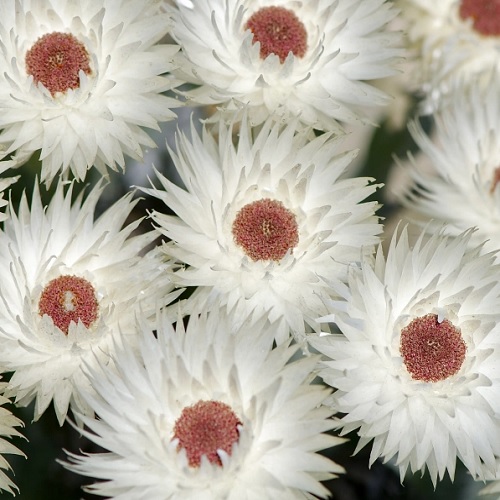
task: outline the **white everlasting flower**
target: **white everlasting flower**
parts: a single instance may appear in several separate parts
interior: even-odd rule
[[[17,214],[12,210],[0,234],[0,271],[2,278],[0,285],[0,368],[13,373],[6,393],[19,404],[26,405],[35,399],[34,418],[38,419],[52,400],[59,421],[62,426],[70,404],[81,413],[92,413],[77,393],[83,387],[88,388],[92,385],[83,374],[82,366],[93,362],[97,358],[107,362],[114,345],[120,342],[136,342],[133,327],[137,313],[153,314],[160,300],[166,303],[170,287],[162,263],[151,253],[141,257],[140,253],[154,239],[154,232],[132,236],[133,231],[139,226],[140,219],[121,228],[136,203],[131,200],[132,193],[119,200],[94,221],[94,211],[103,189],[97,185],[83,202],[80,195],[72,205],[72,187],[65,193],[60,182],[49,205],[44,209],[37,187],[34,192],[30,209],[24,196]]]
[[[182,47],[179,64],[182,79],[202,86],[186,93],[190,101],[201,104],[220,104],[223,116],[233,112],[243,105],[247,106],[253,124],[260,124],[271,114],[285,121],[297,116],[304,123],[318,129],[330,130],[339,128],[339,122],[351,122],[366,117],[366,108],[387,103],[389,96],[365,82],[394,74],[393,65],[402,52],[397,46],[400,35],[385,30],[387,23],[397,15],[390,2],[383,0],[310,0],[303,2],[288,0],[208,0],[201,2],[177,2],[177,9],[172,9],[174,20],[172,35]]]
[[[446,232],[457,235],[472,227],[478,227],[471,240],[475,246],[488,240],[484,247],[488,250],[500,250],[500,151],[497,138],[500,134],[500,98],[498,94],[500,83],[500,72],[492,76],[486,90],[475,87],[458,86],[450,96],[448,104],[437,113],[432,138],[425,133],[417,121],[410,124],[410,131],[423,154],[432,166],[434,170],[423,170],[414,162],[410,161],[407,170],[414,182],[397,196],[415,213],[415,218],[427,225],[427,230],[431,232],[446,222]]]
[[[99,419],[83,418],[90,431],[84,434],[110,453],[71,455],[68,468],[81,474],[103,480],[86,487],[87,491],[109,498],[124,500],[226,500],[274,499],[285,500],[328,496],[328,491],[318,482],[342,471],[341,467],[315,452],[343,442],[340,438],[322,434],[332,428],[331,411],[320,404],[330,392],[323,387],[309,384],[318,359],[313,356],[290,362],[298,347],[283,345],[272,351],[272,327],[260,321],[235,332],[224,315],[215,310],[208,317],[192,315],[186,330],[179,319],[176,332],[164,314],[158,324],[156,338],[147,326],[140,325],[140,357],[127,346],[117,349],[114,355],[117,372],[89,367],[98,396],[87,396],[88,401],[95,409]]]
[[[22,163],[39,149],[42,163],[41,180],[49,182],[60,173],[66,176],[71,171],[77,179],[83,179],[92,164],[104,175],[108,167],[116,170],[124,165],[124,154],[137,159],[142,158],[144,146],[153,147],[154,143],[141,127],[158,129],[158,121],[170,120],[175,116],[169,109],[176,101],[161,94],[175,84],[163,74],[172,69],[171,61],[178,48],[157,43],[169,30],[169,15],[158,13],[158,1],[146,0],[138,3],[134,0],[83,0],[76,2],[61,0],[11,0],[0,3],[0,107],[0,142],[4,156],[12,153],[15,161]]]
[[[396,4],[401,10],[401,17],[406,21],[409,41],[416,55],[415,77],[426,94],[427,112],[439,107],[440,99],[450,91],[455,80],[462,79],[475,84],[484,79],[484,74],[489,74],[491,70],[500,68],[500,2],[487,0],[397,0]]]
[[[332,317],[343,334],[320,337],[311,340],[314,346],[328,357],[321,375],[325,381],[336,389],[331,400],[332,407],[345,415],[338,421],[343,434],[357,429],[360,437],[358,450],[373,440],[370,463],[381,457],[386,461],[394,458],[403,479],[408,467],[413,472],[428,469],[434,484],[448,472],[453,479],[457,456],[474,477],[483,479],[496,471],[495,461],[500,455],[500,371],[500,328],[498,304],[500,299],[500,270],[491,254],[480,256],[480,248],[468,250],[470,232],[454,238],[437,233],[426,240],[423,232],[412,249],[405,228],[399,238],[393,237],[386,260],[380,249],[373,267],[369,261],[352,271],[345,302],[332,303]]]
[[[297,132],[293,124],[283,127],[268,120],[253,140],[247,123],[243,120],[237,144],[233,145],[232,127],[220,126],[218,144],[206,130],[200,138],[193,128],[191,141],[181,133],[177,139],[177,151],[173,159],[185,188],[181,189],[158,173],[163,189],[144,189],[150,194],[162,200],[177,216],[170,216],[154,211],[152,216],[160,232],[172,241],[164,246],[165,253],[182,264],[171,277],[179,286],[197,286],[197,290],[190,300],[192,304],[224,304],[233,313],[237,323],[244,322],[249,315],[269,315],[270,320],[281,322],[275,336],[278,343],[285,341],[291,332],[298,338],[303,338],[306,325],[319,331],[316,318],[326,313],[324,300],[331,296],[331,287],[324,280],[341,281],[347,279],[347,266],[350,262],[359,261],[363,253],[371,254],[382,230],[374,213],[377,202],[361,202],[376,190],[368,178],[340,179],[356,152],[339,153],[339,141],[326,134],[310,141],[308,131]]]
[[[6,491],[14,495],[18,489],[11,479],[6,475],[5,470],[10,470],[10,466],[4,456],[6,454],[24,455],[19,449],[7,441],[6,438],[17,437],[23,437],[16,429],[17,427],[23,426],[23,422],[13,415],[10,411],[2,406],[10,402],[9,399],[0,394],[0,490]],[[0,390],[2,395],[6,385],[6,382],[0,382]]]

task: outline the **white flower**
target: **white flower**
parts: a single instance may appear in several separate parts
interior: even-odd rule
[[[52,400],[61,426],[70,405],[82,413],[91,413],[91,409],[81,400],[78,390],[92,386],[82,373],[82,367],[97,358],[107,362],[114,345],[120,342],[135,342],[135,315],[141,313],[152,315],[157,305],[166,304],[170,287],[165,271],[166,266],[152,253],[141,257],[140,253],[154,239],[154,232],[132,236],[141,221],[137,220],[121,229],[136,202],[131,201],[132,192],[114,204],[94,222],[94,211],[103,187],[96,186],[84,201],[80,195],[72,205],[72,186],[65,193],[60,182],[50,203],[44,210],[37,187],[34,192],[30,209],[24,196],[17,214],[12,210],[0,234],[0,337],[0,365],[3,371],[13,371],[6,394],[14,397],[17,404],[26,405],[35,399],[34,419],[38,419]]]
[[[2,406],[10,402],[7,398],[0,394],[0,490],[6,491],[14,495],[16,490],[18,491],[18,488],[6,474],[3,470],[10,470],[10,467],[3,455],[6,454],[24,455],[19,449],[7,441],[5,438],[9,438],[14,436],[19,437],[23,436],[14,428],[16,427],[23,426],[23,422],[13,415],[10,411]],[[0,390],[3,394],[6,384],[5,382],[0,382]]]
[[[410,161],[407,171],[413,180],[413,184],[397,195],[414,213],[425,225],[430,218],[434,220],[426,225],[429,232],[446,223],[446,231],[456,236],[471,227],[478,227],[471,240],[474,246],[488,240],[485,245],[486,250],[500,250],[500,150],[497,145],[500,132],[500,98],[498,94],[500,83],[500,73],[494,73],[486,90],[475,87],[458,86],[450,96],[448,104],[437,113],[434,125],[432,138],[425,133],[417,121],[410,124],[410,130],[416,142],[433,167],[432,171],[424,170],[415,162]]]
[[[185,80],[202,86],[186,93],[189,99],[198,104],[221,104],[222,113],[231,112],[246,104],[253,124],[260,124],[270,115],[278,116],[285,121],[297,116],[305,124],[324,130],[339,129],[339,122],[350,122],[367,117],[366,108],[387,103],[389,96],[365,82],[393,74],[393,64],[402,51],[397,47],[399,35],[385,30],[386,25],[396,14],[390,3],[383,0],[309,0],[305,2],[286,0],[208,0],[201,2],[177,2],[178,9],[172,9],[174,20],[173,35],[183,49],[179,61],[179,75]]]
[[[84,434],[110,453],[82,455],[69,454],[72,465],[66,464],[74,472],[104,480],[86,487],[87,491],[101,496],[123,499],[234,500],[311,498],[309,492],[324,498],[329,492],[318,482],[342,471],[341,467],[314,452],[343,442],[340,438],[321,434],[332,428],[331,412],[320,404],[330,392],[322,386],[309,384],[318,359],[313,356],[290,362],[297,348],[285,344],[272,351],[272,325],[259,321],[234,332],[223,313],[214,310],[208,315],[191,315],[186,331],[179,319],[176,332],[164,314],[158,323],[156,338],[146,326],[138,324],[141,334],[139,357],[127,346],[117,349],[114,355],[117,372],[91,367],[90,371],[97,393],[87,397],[100,419],[83,418],[90,431]]]
[[[308,131],[297,132],[292,123],[285,128],[268,120],[253,141],[247,122],[243,121],[237,143],[233,145],[232,127],[220,126],[218,144],[206,130],[201,138],[192,129],[192,143],[181,133],[177,139],[177,154],[171,154],[186,189],[181,189],[158,173],[163,189],[143,189],[161,200],[178,216],[168,216],[155,211],[152,216],[160,232],[173,241],[164,246],[165,253],[182,263],[171,279],[179,285],[199,287],[191,299],[193,309],[204,303],[227,305],[238,323],[244,322],[249,315],[269,315],[270,321],[280,321],[280,326],[276,330],[276,339],[279,344],[289,337],[289,330],[298,337],[303,337],[306,324],[313,329],[320,330],[316,318],[326,313],[324,300],[330,297],[331,288],[324,280],[341,281],[347,279],[347,266],[350,262],[359,261],[363,253],[372,253],[381,229],[374,212],[377,207],[376,202],[361,202],[376,190],[367,178],[340,179],[356,152],[339,154],[338,141],[327,134],[309,141]]]
[[[468,250],[470,232],[453,239],[437,232],[426,241],[424,232],[411,250],[405,228],[399,239],[393,237],[386,261],[380,249],[373,268],[367,261],[359,270],[353,268],[345,301],[332,305],[330,320],[334,320],[344,335],[333,335],[312,339],[311,343],[328,358],[320,376],[336,390],[330,402],[334,409],[346,415],[338,421],[343,434],[358,429],[360,440],[357,450],[373,440],[370,463],[381,457],[386,461],[394,458],[403,479],[408,467],[413,472],[427,468],[434,484],[448,472],[453,479],[457,456],[474,477],[483,479],[496,471],[495,459],[500,457],[500,371],[500,322],[498,305],[500,298],[500,270],[492,255],[480,255],[480,248]]]
[[[171,61],[178,48],[157,43],[169,30],[169,20],[167,14],[158,14],[157,0],[145,0],[139,4],[134,0],[83,0],[76,2],[61,0],[10,0],[0,3],[0,105],[2,109],[0,116],[0,144],[3,148],[3,155],[13,154],[16,161],[21,164],[39,149],[42,162],[41,180],[49,182],[62,171],[64,177],[71,171],[77,179],[83,179],[92,164],[104,175],[108,167],[116,170],[124,165],[124,154],[137,159],[142,158],[143,146],[154,147],[154,143],[141,127],[158,129],[158,121],[170,120],[175,116],[169,109],[176,101],[160,94],[175,84],[163,74],[172,69]]]
[[[463,79],[476,85],[495,68],[500,68],[500,5],[497,1],[481,0],[399,0],[395,3],[401,10],[401,17],[406,21],[410,45],[415,50],[417,63],[413,77],[419,82],[426,95],[427,111],[431,111],[438,107],[442,96],[448,94],[456,79]]]

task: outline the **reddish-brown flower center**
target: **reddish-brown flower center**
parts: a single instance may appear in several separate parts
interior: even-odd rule
[[[46,315],[50,316],[56,326],[67,335],[70,323],[81,321],[85,327],[89,328],[96,320],[98,316],[98,304],[94,288],[86,279],[80,277],[69,275],[63,275],[52,280],[47,284],[42,292],[39,302],[39,313],[41,316]]]
[[[490,36],[500,36],[500,0],[461,0],[459,13],[461,18],[465,20],[470,18],[473,22],[473,26],[476,31],[483,35]]]
[[[436,314],[429,314],[415,319],[401,331],[400,344],[400,351],[405,365],[414,380],[429,382],[437,382],[445,379],[457,373],[460,369],[465,358],[466,350],[466,345],[462,338],[461,333],[451,322],[445,319],[440,323]]]
[[[243,248],[246,254],[253,260],[281,260],[289,250],[293,249],[298,243],[298,226],[294,214],[279,201],[265,198],[245,205],[237,214],[232,226],[232,231],[235,243]]]
[[[282,64],[290,52],[300,58],[305,55],[307,48],[307,32],[304,25],[298,18],[293,11],[282,7],[272,6],[262,8],[257,11],[250,17],[245,25],[245,30],[250,30],[253,34],[253,43],[260,42],[260,55],[263,60],[271,54],[276,54],[279,58]]]
[[[227,404],[217,401],[199,401],[195,405],[184,408],[174,427],[174,438],[179,439],[178,450],[185,449],[190,467],[199,467],[203,454],[212,464],[223,465],[216,450],[222,450],[231,455],[233,444],[239,440],[238,426],[242,424],[231,408]]]
[[[84,45],[71,34],[58,32],[43,34],[26,53],[25,60],[27,73],[32,76],[36,83],[42,83],[50,92],[53,96],[59,92],[63,93],[70,89],[78,88],[80,84],[79,74],[80,70],[87,74],[91,72],[89,55]]]

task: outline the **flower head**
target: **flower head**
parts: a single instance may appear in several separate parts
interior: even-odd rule
[[[82,456],[70,454],[69,469],[84,475],[104,480],[86,487],[89,492],[112,498],[143,498],[196,500],[268,498],[278,499],[309,498],[308,492],[325,498],[327,490],[318,482],[343,470],[340,466],[314,452],[341,443],[342,439],[323,434],[333,426],[329,410],[320,404],[330,392],[320,385],[310,385],[311,373],[318,360],[313,356],[290,362],[297,348],[284,344],[271,352],[272,326],[260,320],[235,332],[223,312],[214,309],[207,315],[192,315],[185,330],[180,319],[175,331],[164,314],[158,324],[156,338],[147,326],[139,324],[140,334],[139,356],[128,345],[116,350],[114,357],[117,373],[98,366],[90,367],[90,374],[95,381],[97,395],[88,395],[87,399],[99,416],[99,420],[83,418],[89,430],[85,435],[110,452]]]
[[[439,107],[442,97],[447,95],[458,78],[476,86],[486,82],[491,71],[500,68],[500,3],[496,0],[442,0],[438,2],[431,0],[399,0],[398,6],[401,10],[401,15],[407,25],[410,44],[416,53],[416,68],[415,77],[426,94],[425,106],[427,111],[432,111]]]
[[[477,246],[486,241],[485,248],[490,251],[500,249],[500,154],[497,138],[500,133],[500,99],[498,92],[500,73],[493,73],[490,77],[490,82],[485,89],[459,84],[450,95],[448,104],[436,114],[433,136],[429,137],[417,121],[412,122],[409,128],[417,144],[432,166],[432,170],[426,171],[419,168],[415,162],[410,161],[408,171],[412,179],[412,184],[397,195],[412,212],[420,222],[424,222],[428,231],[432,231],[445,223],[447,233],[457,235],[474,226],[478,230],[471,236],[471,243]]]
[[[366,118],[366,108],[387,103],[388,96],[365,82],[393,74],[393,64],[402,51],[397,46],[398,35],[385,30],[386,25],[395,15],[396,11],[385,0],[340,0],[336,2],[317,0],[298,2],[287,0],[208,0],[204,2],[178,2],[177,8],[172,10],[174,20],[173,35],[183,49],[179,59],[179,74],[184,79],[202,86],[187,93],[188,99],[200,104],[219,104],[223,116],[232,115],[239,107],[247,106],[252,124],[259,124],[272,114],[286,121],[297,117],[305,124],[324,130],[339,129],[339,122],[350,122]]]
[[[175,116],[169,109],[176,101],[160,94],[176,84],[164,74],[172,69],[171,61],[178,48],[157,43],[168,31],[169,23],[167,14],[159,14],[156,0],[143,1],[139,10],[134,0],[127,0],[118,3],[111,0],[85,0],[69,3],[63,0],[14,0],[0,3],[0,63],[3,69],[0,75],[0,102],[2,109],[0,120],[0,143],[4,156],[12,154],[14,162],[23,163],[38,149],[42,163],[41,180],[49,182],[61,172],[65,177],[71,171],[77,179],[84,179],[88,169],[94,165],[104,175],[108,168],[124,167],[124,154],[137,159],[141,159],[144,146],[153,147],[154,143],[141,127],[158,128],[157,122],[171,119]]]
[[[14,397],[17,403],[25,405],[35,400],[35,421],[41,415],[52,400],[61,426],[70,405],[82,413],[93,412],[78,395],[82,387],[90,388],[91,384],[83,374],[82,367],[100,358],[108,363],[111,351],[118,342],[135,343],[136,337],[131,326],[139,313],[151,316],[159,305],[167,303],[171,286],[165,274],[166,264],[162,264],[154,252],[140,257],[144,249],[154,239],[154,232],[132,236],[141,220],[133,222],[122,228],[136,202],[131,201],[132,192],[117,202],[94,221],[94,212],[103,187],[95,187],[83,202],[81,194],[72,204],[72,186],[65,192],[61,182],[49,204],[44,210],[38,189],[35,189],[30,208],[24,196],[17,214],[13,209],[0,234],[0,268],[2,275],[0,286],[0,338],[2,345],[0,364],[3,370],[13,372],[6,393]]]
[[[498,372],[500,339],[498,303],[500,299],[500,267],[494,264],[492,254],[480,255],[481,248],[469,249],[470,232],[456,239],[437,233],[427,238],[423,232],[412,249],[409,245],[407,232],[404,228],[402,236],[393,238],[385,260],[381,250],[377,253],[375,265],[366,261],[359,270],[353,268],[345,300],[331,304],[331,320],[335,321],[344,335],[333,335],[311,339],[311,344],[328,357],[320,376],[336,390],[330,401],[334,409],[345,415],[338,421],[343,434],[357,429],[360,437],[358,450],[373,440],[370,463],[381,457],[386,461],[394,458],[403,479],[408,467],[413,472],[428,469],[434,484],[448,472],[453,479],[457,456],[474,477],[484,479],[496,471],[496,460],[500,455],[500,424],[498,420],[500,389],[500,377]]]
[[[327,134],[310,141],[307,131],[297,132],[293,125],[282,126],[268,120],[253,140],[248,124],[243,121],[237,145],[233,145],[233,128],[221,125],[218,144],[206,131],[201,139],[193,129],[191,142],[183,133],[178,136],[176,153],[172,155],[185,189],[181,189],[158,173],[163,189],[144,189],[161,200],[178,216],[169,216],[154,211],[152,216],[160,232],[172,241],[163,247],[167,255],[176,259],[182,265],[173,273],[172,280],[182,286],[198,286],[197,290],[190,300],[193,309],[199,304],[225,304],[239,324],[252,315],[269,314],[270,320],[281,322],[276,331],[276,340],[280,343],[288,339],[290,329],[297,338],[303,338],[306,328],[320,330],[316,318],[326,313],[323,300],[331,297],[331,288],[326,281],[344,281],[347,277],[347,264],[360,260],[362,253],[371,253],[379,239],[380,226],[375,215],[376,202],[361,202],[375,190],[367,178],[340,179],[355,152],[339,154],[338,141]]]

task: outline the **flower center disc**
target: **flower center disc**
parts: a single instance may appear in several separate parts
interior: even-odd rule
[[[293,11],[282,7],[272,6],[262,8],[257,11],[250,17],[245,25],[245,30],[250,30],[253,34],[253,43],[260,42],[260,57],[263,59],[267,58],[270,54],[274,54],[278,56],[282,64],[291,51],[295,56],[300,58],[305,55],[307,48],[307,32],[304,25],[297,17]]]
[[[483,35],[490,36],[500,36],[500,0],[462,0],[460,6],[459,15],[464,20],[471,18],[473,21],[473,26],[476,31]]]
[[[178,450],[185,448],[190,467],[199,467],[202,455],[206,455],[209,461],[214,464],[223,465],[216,450],[222,450],[231,455],[233,444],[239,440],[238,425],[242,424],[233,411],[227,404],[217,401],[200,401],[194,405],[184,408],[174,427],[174,438],[179,440]]]
[[[69,326],[71,322],[78,323],[80,320],[87,329],[96,321],[98,314],[98,304],[94,288],[88,281],[82,278],[70,275],[63,275],[50,281],[44,289],[41,295],[39,303],[39,313],[41,316],[46,315],[50,316],[56,326],[66,334],[68,333]]]
[[[445,379],[457,373],[460,369],[465,358],[466,350],[466,345],[462,338],[460,331],[450,322],[446,319],[439,323],[437,315],[429,314],[415,319],[401,331],[400,346],[400,352],[407,369],[413,379],[426,382],[437,382]]]
[[[58,32],[43,34],[26,53],[25,60],[27,73],[32,76],[36,83],[42,83],[50,92],[53,97],[56,93],[78,88],[80,84],[79,74],[80,70],[87,74],[91,72],[89,55],[84,45],[71,34]]]
[[[247,255],[255,261],[262,260],[281,260],[289,250],[294,248],[298,243],[298,227],[295,215],[280,202],[276,200],[262,199],[246,205],[238,212],[232,226],[232,231],[235,243],[242,247]]]

